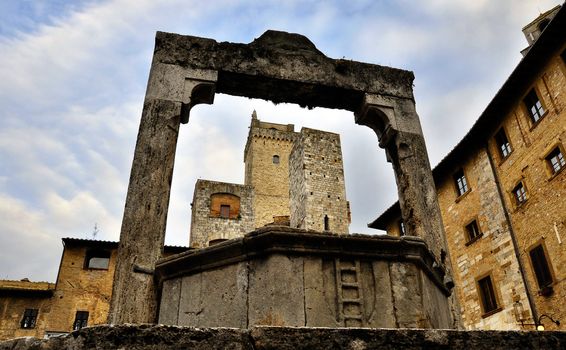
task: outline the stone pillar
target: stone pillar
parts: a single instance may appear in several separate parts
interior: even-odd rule
[[[137,140],[130,178],[122,224],[108,322],[112,324],[135,323],[155,323],[157,318],[157,291],[153,273],[156,261],[161,257],[163,250],[170,192],[178,133],[181,122],[187,123],[191,106],[201,103],[212,104],[217,76],[217,71],[193,70],[171,65],[154,62],[151,69]]]
[[[434,182],[423,135],[419,120],[413,100],[366,94],[363,104],[355,116],[357,124],[365,125],[373,129],[377,134],[380,147],[385,149],[388,161],[392,163],[398,188],[400,207],[407,234],[421,237],[427,244],[439,263],[443,265],[446,260],[447,245]]]

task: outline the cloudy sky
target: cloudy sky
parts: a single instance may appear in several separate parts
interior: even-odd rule
[[[249,1],[195,0],[1,0],[0,6],[0,278],[55,281],[62,248],[61,237],[70,237],[118,240],[128,180],[156,31],[164,31],[212,38],[221,41],[249,43],[269,28],[304,34],[327,56],[391,66],[414,71],[416,101],[432,164],[436,164],[464,135],[521,58],[519,51],[527,45],[520,28],[542,12],[562,2],[558,0],[436,0],[418,1],[352,0],[348,1],[268,0]],[[187,246],[193,186],[197,178],[243,183],[243,149],[253,108],[262,120],[306,126],[341,133],[347,192],[353,214],[352,232],[371,233],[365,225],[397,199],[393,172],[370,129],[355,125],[350,112],[323,109],[305,110],[293,105],[274,105],[266,101],[217,95],[214,105],[199,105],[192,110],[190,123],[182,126],[177,153],[167,231],[166,244]]]

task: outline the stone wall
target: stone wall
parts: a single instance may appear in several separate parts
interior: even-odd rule
[[[245,184],[253,187],[254,193],[253,205],[254,209],[254,228],[258,228],[273,222],[273,216],[289,216],[289,155],[296,136],[293,125],[284,125],[273,123],[263,122],[253,117],[244,153],[245,169]],[[277,156],[277,162],[273,159]]]
[[[462,310],[462,323],[468,329],[516,329],[518,325],[514,315],[513,303],[520,300],[525,306],[525,319],[529,319],[529,323],[533,323],[526,292],[515,253],[509,226],[506,220],[504,207],[499,195],[493,172],[486,151],[481,149],[468,159],[462,159],[461,168],[454,166],[454,173],[463,168],[469,189],[464,195],[458,196],[455,182],[451,174],[437,181],[437,191],[451,257],[456,288]],[[478,280],[490,275],[496,296],[497,310],[486,313],[480,299]],[[475,220],[480,233],[476,239],[471,240],[465,226]]]
[[[524,92],[534,89],[542,104],[546,114],[536,123],[532,123],[522,99],[518,98],[500,126],[506,133],[513,152],[504,159],[499,152],[494,139],[490,140],[489,151],[494,161],[494,168],[497,173],[519,248],[519,253],[538,313],[550,315],[555,319],[566,320],[566,233],[566,171],[563,167],[556,175],[552,172],[548,162],[545,158],[552,149],[559,147],[565,160],[566,158],[566,46],[563,45],[559,50],[550,55],[548,61],[542,63],[531,85]],[[536,280],[529,251],[539,244],[543,245],[553,280],[551,295],[543,295]],[[513,194],[513,190],[521,182],[525,187],[527,200],[519,205]],[[548,327],[556,327],[553,323],[548,322]]]
[[[5,281],[0,281],[0,340],[9,339],[19,337],[36,337],[41,338],[44,334],[45,327],[49,313],[51,309],[53,291],[55,287],[53,283],[41,282],[17,281]],[[32,328],[21,328],[21,323],[26,309],[34,309],[38,310],[35,326]]]
[[[208,246],[210,241],[225,239],[230,239],[240,237],[254,229],[254,213],[253,202],[254,194],[251,186],[217,182],[199,179],[196,183],[193,197],[190,236],[190,247],[204,247]],[[226,218],[221,216],[219,211],[221,205],[230,205],[230,215]]]
[[[356,350],[374,349],[391,350],[454,349],[487,350],[528,349],[537,350],[553,350],[563,349],[566,343],[566,332],[473,331],[390,329],[356,329],[257,327],[247,330],[223,328],[209,328],[201,329],[156,325],[124,325],[122,326],[101,326],[83,329],[65,337],[44,340],[25,338],[0,343],[0,350],[59,349],[64,350],[111,349],[136,350],[175,350],[180,349],[213,350],[233,349],[238,350],[265,350],[269,349],[290,350],[306,349],[313,350],[341,349]]]
[[[290,180],[291,227],[300,228],[322,232],[328,231],[340,234],[347,234],[349,223],[348,207],[346,196],[340,139],[338,134],[306,128],[302,128],[298,139],[295,144],[291,153],[290,163]]]

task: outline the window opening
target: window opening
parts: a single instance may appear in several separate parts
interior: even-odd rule
[[[496,133],[495,138],[501,157],[504,158],[508,157],[512,150],[508,139],[504,129],[502,128]]]
[[[546,159],[549,164],[551,168],[553,173],[556,173],[566,166],[566,161],[559,147],[556,147],[546,158]]]
[[[223,218],[229,218],[230,214],[230,205],[221,205],[220,208],[220,216]]]
[[[491,275],[483,278],[478,281],[480,295],[484,313],[488,313],[496,310],[498,307],[495,293],[491,279]]]
[[[535,123],[541,119],[545,112],[541,102],[538,97],[534,89],[531,89],[524,99],[524,103],[527,108],[530,117],[532,122]]]
[[[273,160],[273,164],[279,164],[280,162],[280,157],[277,155],[273,155],[272,162]]]
[[[87,326],[89,313],[88,311],[76,311],[75,322],[74,320],[73,326],[73,330],[78,330]]]
[[[329,231],[330,230],[329,225],[329,219],[327,215],[325,215],[324,220],[324,229],[325,231]]]
[[[541,244],[530,250],[529,254],[539,288],[542,290],[551,286],[553,279],[551,274],[549,265],[547,261],[543,246]]]
[[[471,242],[479,238],[481,235],[478,224],[477,225],[477,220],[473,220],[472,222],[467,225],[466,226],[466,230],[468,237],[468,242]]]
[[[468,189],[468,185],[466,177],[465,177],[463,169],[454,174],[454,179],[456,184],[458,195],[459,196],[460,196],[467,192],[469,188]]]
[[[96,269],[107,270],[109,267],[109,262],[111,254],[109,251],[99,250],[90,250],[86,252],[85,261],[85,269]]]
[[[35,327],[38,313],[38,309],[25,309],[23,317],[21,323],[21,328],[31,329]]]
[[[398,221],[398,225],[400,233],[400,236],[404,236],[406,235],[405,226],[403,221],[402,219]]]
[[[522,182],[521,182],[513,189],[513,193],[517,204],[519,205],[525,202],[526,202],[527,198],[526,190]]]

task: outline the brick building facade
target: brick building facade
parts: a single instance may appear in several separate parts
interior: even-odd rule
[[[563,30],[566,16],[564,8],[557,7],[539,16],[523,29],[530,46],[523,51],[524,57],[467,135],[433,170],[441,210],[451,256],[456,288],[460,301],[464,326],[469,329],[531,329],[540,322],[548,329],[560,328],[549,319],[566,321],[566,285],[566,255],[563,243],[566,232],[566,183],[564,151],[566,144],[566,43]],[[397,202],[369,226],[382,229],[393,235],[412,234],[404,231]]]

